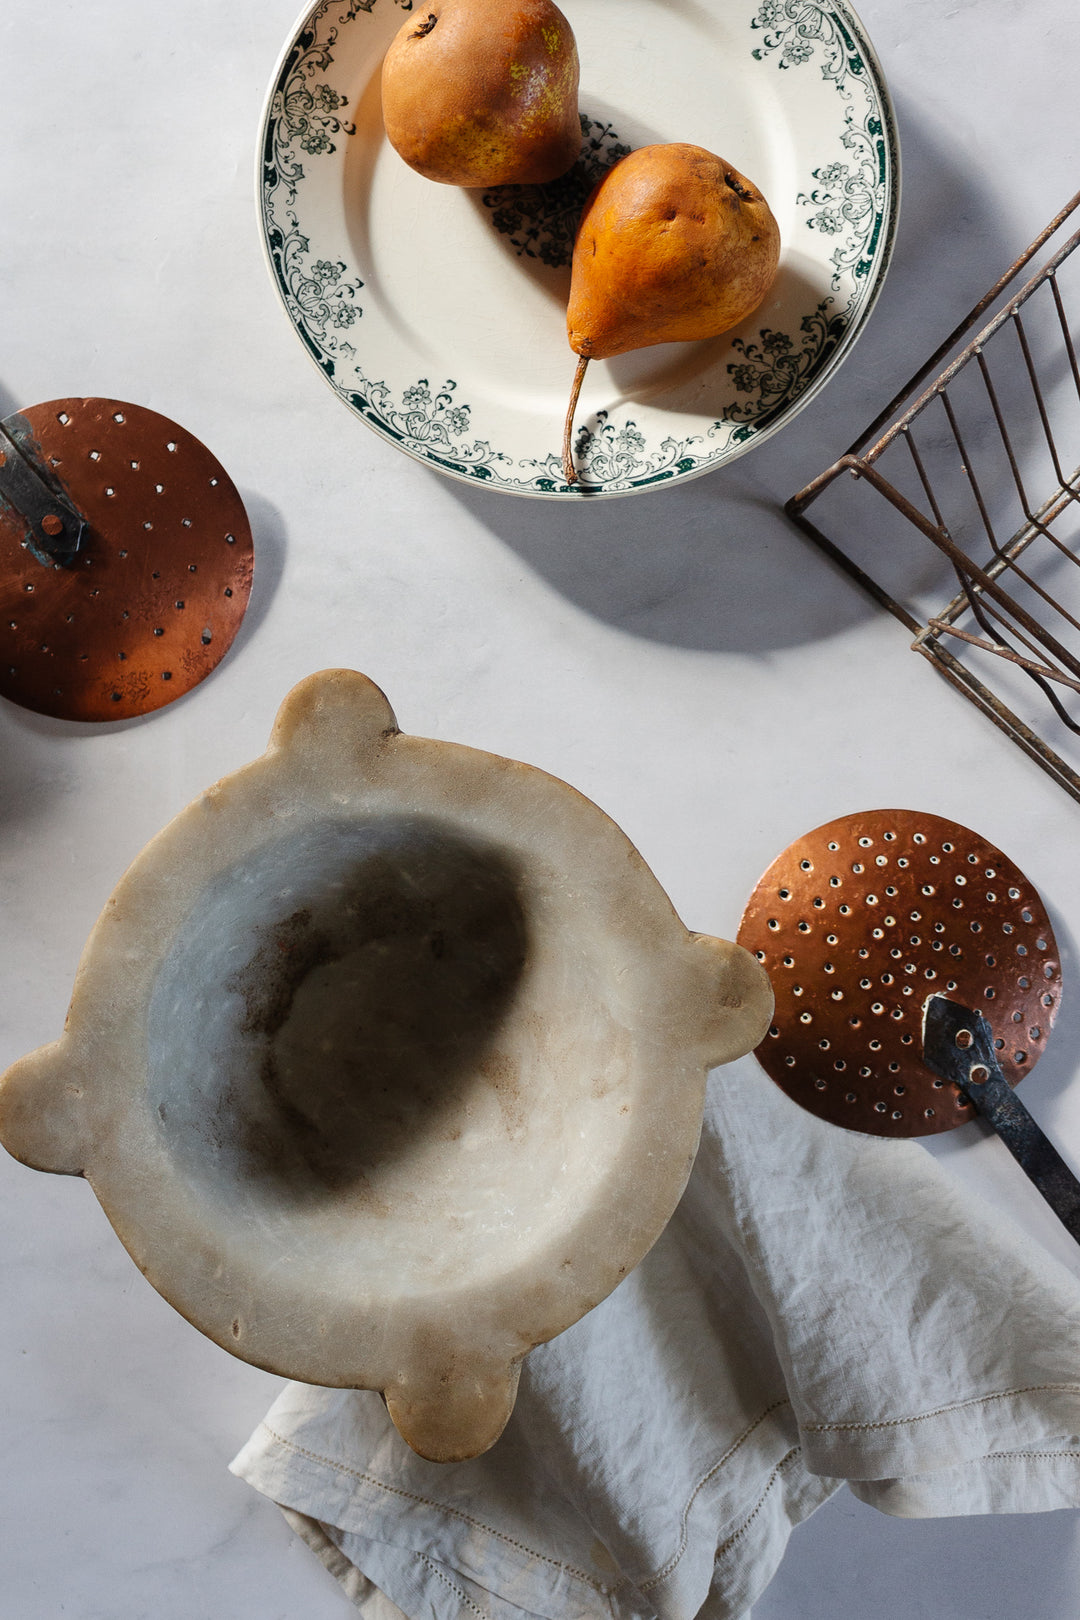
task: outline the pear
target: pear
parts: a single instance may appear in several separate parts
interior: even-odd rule
[[[674,142],[636,149],[605,174],[586,203],[575,240],[567,318],[568,343],[579,359],[563,436],[563,473],[570,485],[578,480],[571,453],[573,418],[586,366],[590,358],[608,358],[657,343],[711,338],[738,324],[761,303],[774,281],[781,243],[777,224],[761,192],[728,162],[699,146]]]
[[[410,15],[390,44],[382,68],[382,100],[384,124],[389,141],[407,164],[429,179],[463,187],[493,187],[509,183],[542,184],[567,172],[579,155],[582,139],[577,99],[580,66],[572,27],[551,0],[429,0]]]

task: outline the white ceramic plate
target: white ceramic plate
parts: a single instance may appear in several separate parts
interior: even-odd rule
[[[427,182],[399,160],[382,131],[379,85],[381,57],[409,8],[393,0],[321,0],[305,13],[275,72],[263,117],[258,184],[262,232],[273,280],[304,347],[342,400],[370,426],[410,455],[453,476],[515,494],[572,499],[625,494],[694,477],[739,455],[791,419],[836,368],[870,313],[890,256],[898,201],[898,146],[887,88],[862,26],[843,0],[567,0],[582,63],[583,164],[564,182],[485,194]],[[705,343],[657,345],[589,366],[576,420],[575,456],[582,482],[568,489],[559,466],[561,428],[575,362],[565,339],[565,308],[575,216],[592,179],[623,148],[677,139],[717,152],[765,191],[784,240],[780,272],[769,298],[743,326]]]

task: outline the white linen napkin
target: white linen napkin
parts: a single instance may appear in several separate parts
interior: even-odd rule
[[[701,1148],[685,1197],[659,1242],[611,1296],[573,1328],[526,1358],[515,1415],[493,1450],[469,1463],[439,1466],[416,1457],[394,1432],[378,1394],[289,1386],[231,1466],[290,1513],[290,1521],[334,1572],[368,1620],[453,1620],[476,1614],[495,1620],[734,1620],[746,1614],[777,1568],[790,1532],[846,1479],[864,1501],[901,1517],[1027,1511],[1080,1505],[1080,1282],[991,1207],[961,1190],[919,1143],[873,1139],[822,1123],[787,1099],[749,1058],[712,1076]]]

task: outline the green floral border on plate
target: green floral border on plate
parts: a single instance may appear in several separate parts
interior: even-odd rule
[[[263,238],[275,284],[301,341],[333,389],[368,425],[412,455],[451,474],[519,494],[574,497],[626,493],[701,473],[739,454],[812,396],[866,318],[887,268],[895,232],[899,147],[888,91],[860,23],[842,0],[762,0],[752,23],[751,57],[782,72],[810,71],[812,63],[836,89],[843,122],[838,139],[848,156],[811,169],[796,200],[806,211],[805,228],[834,239],[832,293],[801,319],[798,334],[761,328],[754,340],[734,339],[735,358],[728,365],[734,399],[705,431],[682,438],[667,437],[651,446],[633,417],[598,412],[593,427],[580,427],[574,444],[580,484],[567,487],[557,454],[518,461],[471,434],[471,405],[459,397],[456,380],[418,377],[396,396],[385,380],[365,376],[353,340],[364,282],[345,263],[316,256],[297,211],[306,162],[317,162],[353,132],[345,98],[328,79],[341,28],[373,9],[378,0],[318,0],[286,53],[269,98],[261,145],[260,206]],[[412,0],[393,0],[407,13]]]

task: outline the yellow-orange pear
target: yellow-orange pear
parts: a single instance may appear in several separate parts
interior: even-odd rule
[[[563,469],[568,483],[577,481],[570,448],[574,410],[587,362],[659,343],[711,338],[740,323],[761,303],[775,280],[781,242],[777,225],[762,192],[725,160],[697,145],[672,143],[636,149],[606,173],[586,204],[576,235],[567,318],[569,345],[580,356],[564,432]]]
[[[575,39],[568,20],[550,0],[432,0],[417,7],[398,31],[385,56],[382,72],[383,121],[389,141],[408,164],[429,179],[463,187],[545,183],[565,173],[578,157],[582,139],[578,105],[579,64]]]

